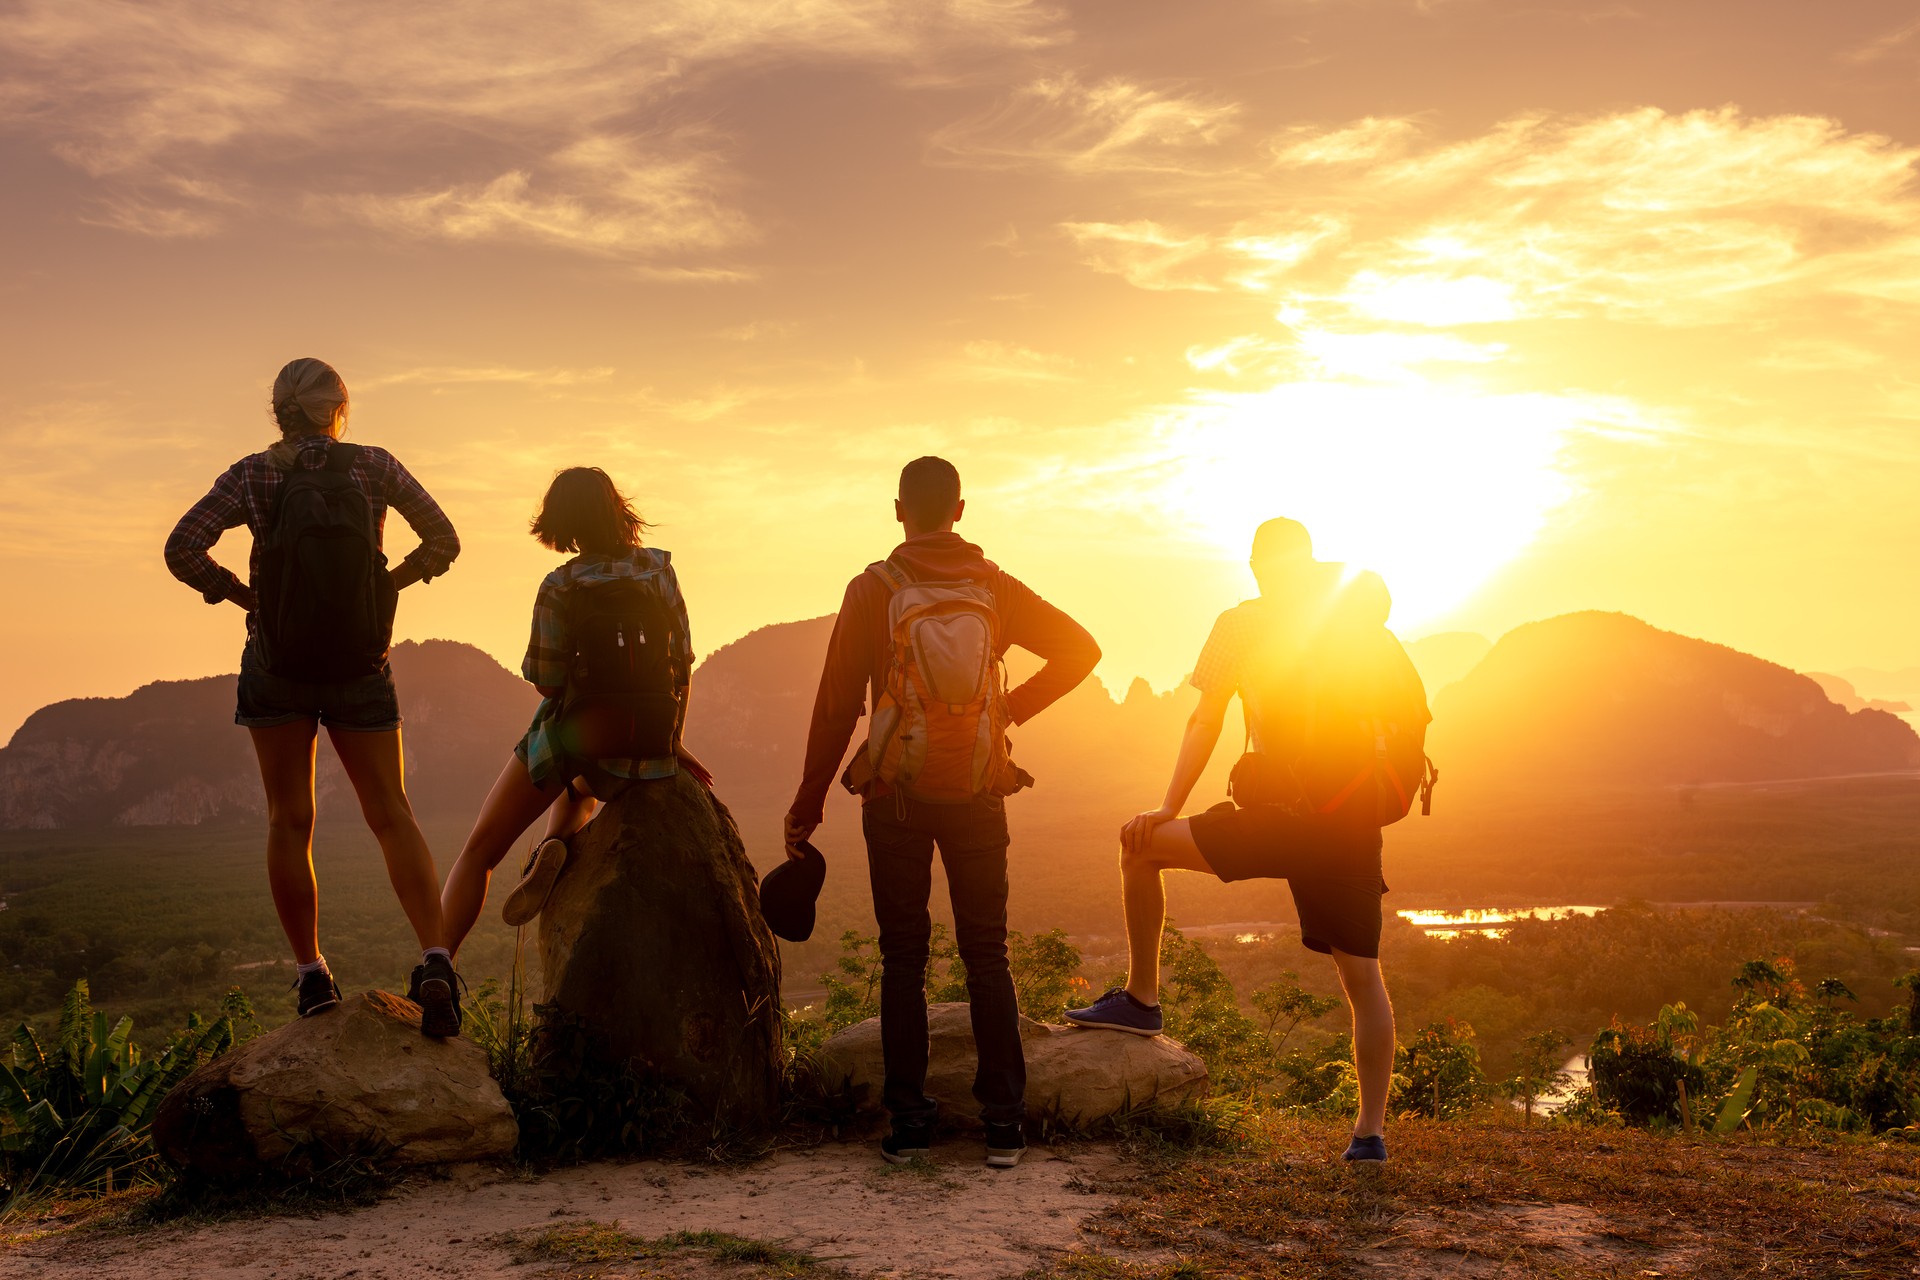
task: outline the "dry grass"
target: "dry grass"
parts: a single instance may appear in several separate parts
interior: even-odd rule
[[[652,1239],[624,1232],[615,1224],[581,1220],[500,1238],[515,1264],[560,1264],[571,1277],[686,1276],[690,1271],[675,1262],[695,1262],[695,1275],[730,1273],[745,1277],[816,1278],[822,1280],[838,1274],[810,1255],[773,1243],[714,1231],[678,1232]]]
[[[1479,1276],[1604,1277],[1673,1276],[1895,1277],[1920,1275],[1920,1147],[1856,1141],[1790,1145],[1488,1120],[1397,1123],[1388,1134],[1392,1161],[1384,1167],[1351,1169],[1337,1160],[1347,1133],[1337,1122],[1283,1117],[1269,1120],[1256,1154],[1193,1155],[1158,1161],[1119,1187],[1128,1197],[1092,1225],[1101,1242],[1033,1274],[1055,1280],[1173,1280],[1177,1277]]]

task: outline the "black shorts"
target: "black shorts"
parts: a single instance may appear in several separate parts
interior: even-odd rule
[[[401,718],[390,666],[384,666],[379,673],[341,682],[311,683],[289,680],[266,671],[251,641],[243,651],[237,690],[236,724],[250,728],[270,728],[305,720],[315,720],[330,729],[365,732],[391,731],[400,728]]]
[[[1377,958],[1382,924],[1381,896],[1388,890],[1382,875],[1380,830],[1312,817],[1300,817],[1278,807],[1240,808],[1227,801],[1189,819],[1193,840],[1213,872],[1226,883],[1251,878],[1286,878],[1296,905],[1305,947],[1324,953],[1336,950],[1362,958]]]

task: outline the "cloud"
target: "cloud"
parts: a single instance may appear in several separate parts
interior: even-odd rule
[[[1066,357],[1037,351],[1021,345],[991,340],[977,340],[966,343],[952,367],[958,375],[971,379],[1033,383],[1070,381],[1075,377],[1072,361]]]
[[[501,366],[470,367],[426,366],[373,377],[365,381],[368,387],[419,385],[434,387],[487,384],[511,384],[542,388],[569,387],[592,383],[604,383],[616,372],[611,367],[529,369]]]
[[[1239,106],[1154,88],[1118,77],[1088,85],[1070,72],[1031,81],[995,107],[938,131],[930,141],[929,154],[948,162],[978,167],[1056,166],[1077,173],[1179,171],[1186,167],[1190,151],[1212,147],[1232,132]]]
[[[1061,37],[1060,14],[1025,0],[671,0],[643,5],[603,0],[554,7],[531,0],[489,0],[438,9],[351,0],[332,5],[209,6],[189,0],[19,0],[0,16],[0,97],[9,130],[26,134],[101,182],[104,204],[93,220],[151,236],[206,235],[243,216],[271,216],[288,207],[356,218],[393,234],[465,240],[519,239],[603,256],[693,252],[744,239],[746,216],[724,205],[724,138],[681,128],[700,89],[727,73],[787,62],[867,63],[889,69],[905,82],[930,81],[978,53],[1039,48]],[[155,199],[155,191],[220,180],[249,187],[244,207]],[[678,144],[659,148],[642,139],[663,136]]]

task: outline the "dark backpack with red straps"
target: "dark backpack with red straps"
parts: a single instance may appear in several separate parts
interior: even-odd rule
[[[397,594],[381,545],[372,499],[349,473],[360,451],[357,445],[330,444],[325,465],[317,469],[296,468],[284,474],[260,543],[256,582],[256,636],[267,671],[287,679],[312,683],[341,682],[379,673],[387,662]]]

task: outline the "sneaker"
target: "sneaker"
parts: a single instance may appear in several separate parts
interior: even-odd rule
[[[1066,1022],[1080,1027],[1116,1030],[1144,1036],[1155,1036],[1163,1033],[1164,1021],[1159,1005],[1145,1005],[1123,988],[1113,988],[1087,1007],[1065,1011]]]
[[[335,1007],[339,1003],[341,996],[337,984],[328,970],[320,969],[297,979],[294,985],[298,992],[297,1008],[299,1017],[307,1017]]]
[[[1383,1163],[1388,1159],[1383,1135],[1364,1136],[1354,1136],[1342,1159],[1349,1163]]]
[[[929,1158],[932,1133],[931,1126],[914,1124],[904,1125],[896,1124],[888,1135],[882,1139],[880,1146],[883,1159],[891,1165],[905,1165],[916,1159]]]
[[[1026,1148],[1022,1123],[1018,1121],[1006,1122],[989,1122],[985,1125],[986,1145],[986,1166],[993,1168],[1012,1168],[1018,1164]]]
[[[568,856],[568,847],[564,839],[552,838],[541,842],[529,856],[523,868],[521,881],[508,896],[502,906],[502,917],[507,925],[518,927],[535,919],[543,908]]]
[[[409,986],[409,998],[420,1006],[422,1013],[422,1033],[428,1037],[445,1038],[458,1036],[462,1023],[459,986],[460,980],[449,961],[439,956],[433,956],[414,969]]]

